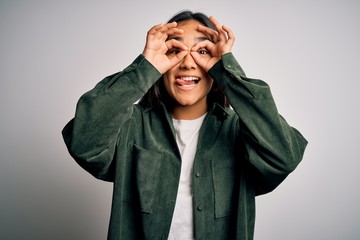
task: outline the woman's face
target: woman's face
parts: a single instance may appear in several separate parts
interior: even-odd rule
[[[212,87],[213,81],[208,74],[208,73],[198,66],[190,54],[191,48],[198,42],[210,38],[203,33],[197,30],[197,27],[200,23],[194,20],[187,20],[189,21],[180,22],[177,27],[184,30],[183,34],[175,35],[170,35],[168,39],[175,39],[185,44],[188,48],[189,52],[181,62],[166,72],[163,76],[165,88],[174,101],[174,107],[181,107],[183,106],[190,107],[207,109],[207,95]],[[177,49],[170,49],[167,54],[170,58],[174,56],[179,52]],[[204,49],[199,50],[199,52],[205,58],[210,58],[208,51]]]

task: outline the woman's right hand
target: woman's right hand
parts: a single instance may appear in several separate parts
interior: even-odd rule
[[[176,27],[177,23],[175,22],[165,24],[160,24],[153,27],[148,31],[146,39],[146,44],[143,53],[142,53],[147,60],[162,74],[166,72],[171,68],[177,64],[188,54],[188,50],[187,46],[180,42],[174,39],[167,40],[169,35],[178,34],[182,34],[183,30]],[[179,53],[169,58],[166,53],[171,49],[178,49]]]

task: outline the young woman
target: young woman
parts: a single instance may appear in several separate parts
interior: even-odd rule
[[[144,50],[129,67],[118,73],[107,77],[80,98],[74,118],[63,128],[63,136],[70,153],[81,166],[97,178],[115,183],[108,239],[227,239],[253,239],[255,211],[255,196],[272,191],[294,170],[302,158],[307,142],[299,132],[288,124],[278,113],[268,85],[264,81],[247,78],[231,52],[235,39],[231,29],[218,23],[214,17],[207,18],[204,14],[185,11],[176,15],[166,24],[156,25],[148,31]],[[140,99],[139,104],[133,104]]]

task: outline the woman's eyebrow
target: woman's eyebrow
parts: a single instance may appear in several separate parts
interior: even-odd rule
[[[167,39],[167,41],[173,39],[177,40],[178,41],[183,41],[183,38],[179,36],[169,36]]]
[[[197,37],[195,38],[198,42],[207,40],[211,41],[212,40],[207,37]]]
[[[167,40],[167,41],[173,39],[177,40],[178,41],[183,41],[184,39],[183,37],[179,36],[169,36]],[[207,40],[211,41],[211,39],[208,39],[210,38],[203,36],[205,37],[195,37],[196,42],[204,41]]]

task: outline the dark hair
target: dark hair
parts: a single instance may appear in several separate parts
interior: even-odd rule
[[[190,20],[195,20],[199,22],[205,26],[210,28],[216,30],[215,26],[211,23],[208,16],[203,13],[198,12],[194,13],[190,11],[182,11],[178,13],[169,20],[168,23],[175,22],[179,23],[182,22]]]
[[[151,107],[158,104],[161,101],[166,104],[170,103],[172,100],[166,90],[163,82],[163,78],[161,77],[148,91],[144,96],[140,99],[139,104],[144,107]],[[178,13],[169,20],[168,23],[175,22],[179,23],[184,22],[190,20],[195,20],[199,22],[205,26],[215,30],[215,26],[210,22],[209,18],[205,14],[198,12],[194,13],[191,11],[185,10],[187,11],[182,11]],[[229,104],[225,95],[218,86],[215,82],[214,82],[210,91],[207,96],[208,104],[217,103],[224,107],[229,107]]]

